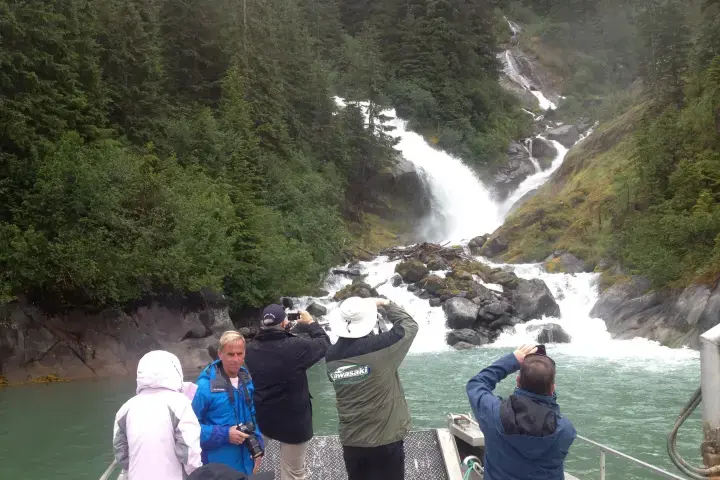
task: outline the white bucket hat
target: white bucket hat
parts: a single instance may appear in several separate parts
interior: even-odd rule
[[[378,312],[376,303],[374,299],[366,299],[358,297],[352,297],[343,301],[339,306],[339,315],[331,318],[329,322],[332,332],[339,337],[350,338],[360,338],[366,336],[372,331],[378,320]]]

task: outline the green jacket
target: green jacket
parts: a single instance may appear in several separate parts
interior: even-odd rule
[[[386,445],[403,439],[410,428],[410,414],[398,373],[398,369],[407,354],[418,331],[418,324],[403,308],[391,302],[386,308],[388,319],[394,324],[390,331],[376,335],[372,334],[358,339],[341,338],[327,350],[326,359],[328,376],[334,387],[339,417],[339,432],[341,444],[345,446],[370,447]]]

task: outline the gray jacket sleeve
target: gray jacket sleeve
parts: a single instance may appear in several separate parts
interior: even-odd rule
[[[391,303],[385,307],[389,321],[393,323],[393,328],[388,332],[400,338],[388,349],[389,360],[396,368],[400,366],[408,352],[419,330],[419,326],[415,320],[401,307],[393,302],[389,302]]]
[[[127,414],[127,410],[124,406],[118,413],[115,420],[113,431],[113,447],[114,457],[123,470],[129,470],[129,448],[127,436],[126,422]]]

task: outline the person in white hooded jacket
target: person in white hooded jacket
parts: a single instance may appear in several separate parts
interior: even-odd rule
[[[183,375],[178,357],[166,351],[151,351],[142,357],[137,368],[137,395],[126,402],[116,414],[113,432],[113,447],[115,459],[122,468],[128,480],[181,480],[201,466],[200,426],[187,395],[183,393]]]

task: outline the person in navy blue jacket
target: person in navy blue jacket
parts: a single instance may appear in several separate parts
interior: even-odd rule
[[[474,414],[485,437],[484,480],[564,480],[564,461],[576,436],[576,431],[571,421],[562,415],[556,401],[555,386],[555,362],[547,356],[536,353],[537,347],[533,345],[523,345],[514,352],[503,357],[481,371],[467,383],[466,391]],[[505,400],[492,394],[497,383],[518,370],[517,387],[512,395]]]
[[[253,400],[254,386],[249,371],[243,366],[246,346],[243,336],[235,331],[229,331],[224,333],[220,339],[218,351],[219,360],[214,361],[202,371],[196,383],[198,387],[192,401],[192,406],[201,427],[200,440],[203,464],[212,463],[223,463],[247,475],[256,472],[259,468],[262,456],[252,457],[246,441],[249,436],[236,428],[239,424],[254,425],[254,434],[264,451],[264,441],[257,425],[255,408]]]

